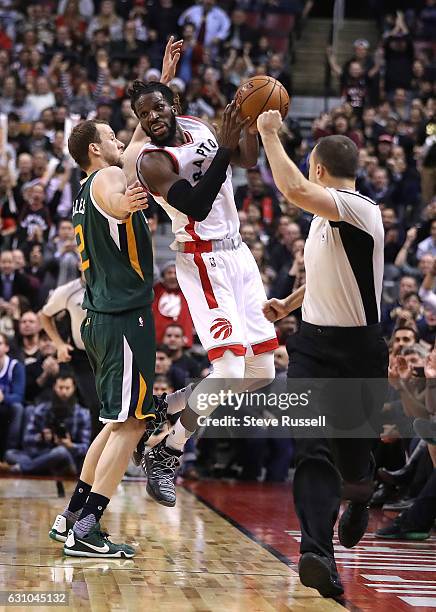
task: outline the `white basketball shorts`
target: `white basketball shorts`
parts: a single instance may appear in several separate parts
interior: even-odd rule
[[[256,355],[274,350],[278,345],[274,325],[265,318],[262,312],[262,307],[267,298],[256,262],[246,244],[242,243],[237,249],[191,253],[177,252],[176,261],[176,269],[178,281],[187,301],[196,331],[204,348],[207,352],[210,361],[221,357],[227,349],[239,356]]]

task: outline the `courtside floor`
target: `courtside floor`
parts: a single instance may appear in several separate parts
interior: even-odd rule
[[[138,548],[137,556],[130,560],[86,560],[62,557],[62,544],[51,541],[47,534],[55,515],[64,508],[65,500],[57,498],[55,483],[49,480],[0,479],[0,591],[68,591],[69,607],[0,607],[0,610],[91,610],[95,612],[110,610],[142,611],[167,610],[172,612],[297,611],[332,612],[346,609],[384,612],[436,610],[436,537],[420,544],[377,540],[373,534],[375,529],[395,515],[374,512],[369,531],[360,545],[351,551],[344,549],[336,542],[336,557],[346,589],[346,596],[341,603],[321,598],[316,591],[301,586],[296,571],[299,535],[289,485],[236,484],[208,481],[188,484],[178,488],[178,502],[175,508],[165,508],[148,499],[143,482],[128,482],[121,485],[102,522],[116,542],[120,533]],[[67,496],[73,487],[73,483],[66,483]]]

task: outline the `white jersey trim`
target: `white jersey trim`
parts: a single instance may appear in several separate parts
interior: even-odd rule
[[[94,206],[102,216],[104,216],[107,220],[111,220],[117,223],[118,224],[123,224],[125,220],[117,219],[117,218],[110,215],[99,206],[95,199],[93,195],[93,183],[96,177],[96,174],[91,181],[90,190],[90,194],[91,200]]]
[[[119,250],[121,250],[119,235],[118,230],[118,225],[122,224],[125,222],[110,215],[101,208],[96,201],[93,195],[92,189],[95,175],[91,182],[90,189],[90,197],[92,202],[94,206],[101,215],[106,218],[109,224],[110,235],[115,243]]]

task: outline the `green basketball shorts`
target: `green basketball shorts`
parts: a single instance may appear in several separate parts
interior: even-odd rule
[[[100,418],[101,422],[124,422],[130,417],[141,419],[153,418],[155,414],[153,400],[153,385],[155,373],[155,360],[156,350],[154,321],[150,305],[141,308],[117,314],[107,314],[88,311],[81,327],[81,333],[87,354],[95,375],[97,392],[101,403]]]

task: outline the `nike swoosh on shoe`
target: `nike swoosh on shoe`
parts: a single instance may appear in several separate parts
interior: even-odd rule
[[[106,543],[105,545],[100,547],[98,546],[93,545],[87,542],[80,539],[76,539],[76,542],[80,543],[88,547],[96,552],[104,553],[109,552],[110,548]]]

